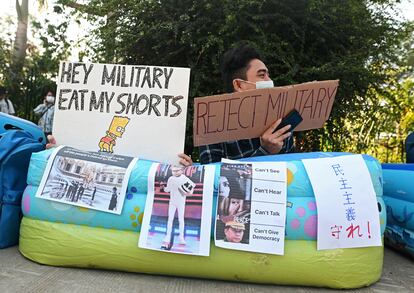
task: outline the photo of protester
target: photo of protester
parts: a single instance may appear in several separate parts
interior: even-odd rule
[[[149,183],[147,203],[140,237],[144,236],[145,240],[140,240],[140,247],[177,253],[196,254],[204,255],[204,251],[209,242],[211,219],[212,197],[212,188],[205,188],[206,170],[205,166],[191,166],[187,167],[161,164],[157,164],[154,168],[154,176],[151,176],[153,183]],[[208,176],[211,183],[214,181],[214,168],[207,168],[211,169]],[[208,240],[203,244],[200,244],[203,237]],[[210,209],[210,213],[206,212],[205,209]],[[208,216],[203,219],[203,214]],[[211,195],[206,197],[206,193]],[[151,212],[146,212],[149,208]]]
[[[124,198],[126,186],[130,172],[128,167],[135,159],[128,157],[124,157],[116,159],[116,156],[112,156],[111,163],[104,159],[92,152],[82,152],[66,147],[59,147],[51,157],[49,169],[47,169],[36,196],[45,199],[97,210],[113,213],[120,214],[122,209]]]
[[[252,166],[249,164],[229,164],[223,163],[221,167],[218,195],[218,200],[216,222],[215,230],[216,240],[220,240],[245,244],[249,244],[249,235],[251,202]],[[236,233],[238,237],[229,237],[235,233]]]

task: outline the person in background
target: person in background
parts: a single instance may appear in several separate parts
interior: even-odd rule
[[[116,211],[117,205],[117,201],[118,197],[117,188],[115,187],[113,187],[113,190],[109,205],[108,210],[114,211],[115,209]]]
[[[0,112],[2,112],[11,115],[15,115],[15,110],[13,105],[11,101],[7,98],[6,93],[6,88],[2,86],[0,86]]]
[[[215,162],[219,162],[221,158],[234,159],[238,159],[248,157],[287,153],[293,152],[293,140],[292,133],[288,132],[290,125],[285,126],[274,133],[271,132],[280,124],[281,119],[278,119],[258,138],[231,141],[203,146],[200,146],[200,162],[203,164]],[[272,79],[270,79],[268,69],[261,59],[259,53],[253,48],[245,45],[228,50],[224,55],[221,68],[223,81],[227,92],[241,92],[254,89],[274,87]]]
[[[38,123],[38,124],[42,129],[44,133],[48,136],[48,135],[52,134],[53,121],[54,117],[54,109],[55,97],[53,92],[52,91],[48,91],[43,100],[43,103],[38,105],[33,111],[34,111],[34,113],[40,117]]]

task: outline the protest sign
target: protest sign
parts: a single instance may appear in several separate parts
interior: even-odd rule
[[[221,167],[218,202],[216,214],[215,233],[215,245],[224,248],[256,252],[284,255],[284,246],[286,211],[286,199],[287,179],[285,162],[268,162],[236,163],[229,160],[223,160]]]
[[[118,155],[111,155],[104,153],[83,151],[65,146],[59,146],[54,150],[49,159],[39,187],[36,194],[36,197],[86,208],[117,214],[121,214],[128,182],[131,171],[137,160],[136,158]]]
[[[382,246],[379,216],[376,195],[371,180],[369,172],[361,155],[351,155],[328,158],[310,159],[302,160],[312,185],[316,200],[318,213],[317,240],[317,246],[318,250],[328,249],[378,246]]]
[[[215,167],[195,165],[187,167],[169,165],[154,163],[151,168],[148,177],[148,190],[144,215],[138,246],[140,247],[155,250],[161,250],[173,253],[198,255],[205,256],[209,255],[211,229],[211,221]]]
[[[286,116],[291,110],[296,109],[301,115],[303,120],[294,131],[297,131],[320,128],[329,117],[338,87],[338,80],[330,80],[328,81],[318,81],[288,86],[246,91],[228,94],[205,97],[195,99],[193,126],[193,137],[195,146],[206,145],[220,142],[258,137],[275,121]]]
[[[58,143],[72,146],[83,150],[107,152],[172,163],[178,162],[177,153],[183,152],[184,146],[190,68],[181,68],[129,65],[61,62],[59,70],[57,94],[55,106],[53,133]]]

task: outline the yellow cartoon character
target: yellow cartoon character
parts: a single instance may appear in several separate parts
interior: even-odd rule
[[[126,125],[128,124],[130,119],[128,117],[114,116],[109,127],[109,130],[106,131],[106,136],[102,137],[100,140],[99,145],[100,151],[105,152],[113,153],[113,148],[116,144],[116,140],[118,137],[122,137],[123,134],[125,130]]]

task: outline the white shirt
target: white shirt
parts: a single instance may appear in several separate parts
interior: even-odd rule
[[[8,114],[14,115],[15,114],[15,110],[13,106],[13,105],[9,99],[4,98],[0,100],[0,112],[2,112]]]

